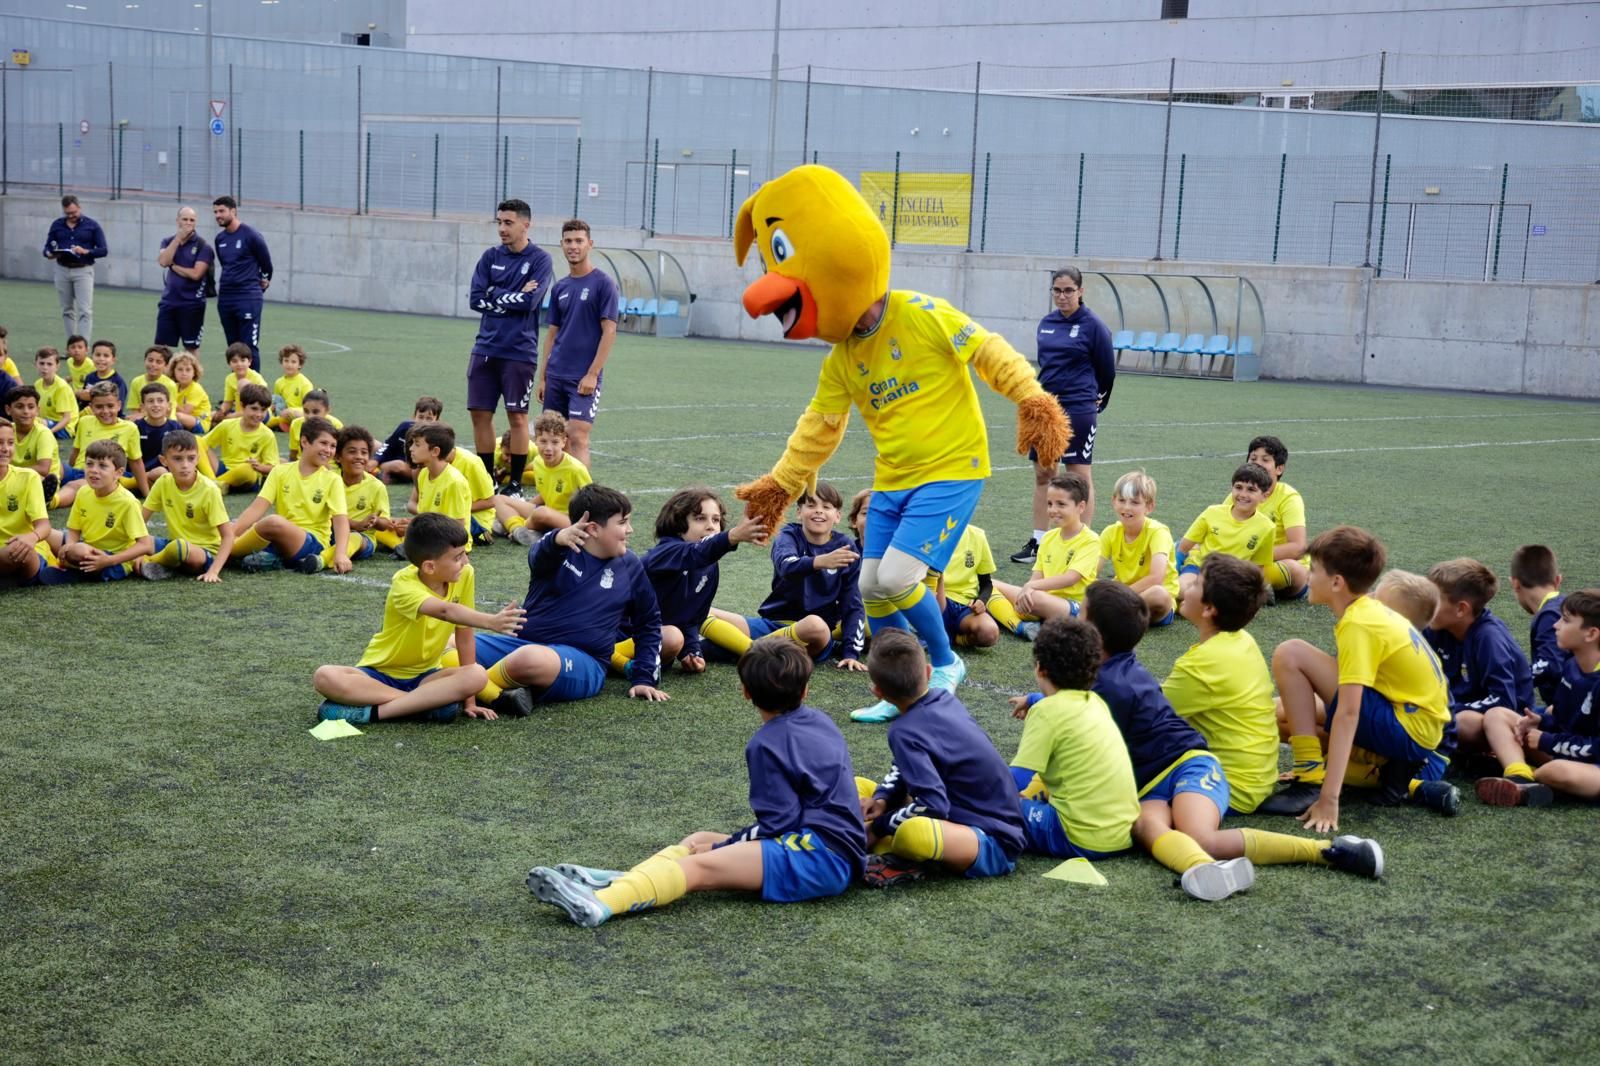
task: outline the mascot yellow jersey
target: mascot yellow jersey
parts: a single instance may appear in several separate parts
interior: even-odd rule
[[[880,324],[867,336],[853,336],[833,348],[822,367],[811,410],[822,415],[847,413],[852,405],[860,411],[877,445],[874,489],[895,491],[934,481],[982,479],[990,474],[986,431],[968,364],[990,333],[946,301],[907,291],[891,291]]]

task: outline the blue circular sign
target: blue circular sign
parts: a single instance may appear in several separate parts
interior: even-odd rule
[[[218,136],[222,136],[225,131],[224,121],[220,118],[213,118],[210,124],[210,129],[212,134]]]

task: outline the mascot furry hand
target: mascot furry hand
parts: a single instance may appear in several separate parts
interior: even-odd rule
[[[1041,461],[1053,464],[1065,451],[1073,433],[1055,398],[1041,388],[1029,363],[1000,336],[987,331],[946,302],[917,293],[889,290],[890,249],[887,235],[867,203],[845,178],[825,166],[803,165],[766,184],[746,200],[735,220],[735,255],[741,266],[754,245],[767,271],[742,294],[749,316],[775,315],[787,339],[823,338],[835,345],[823,365],[816,394],[799,419],[782,456],[767,475],[738,488],[735,495],[770,529],[780,528],[788,505],[817,482],[815,476],[843,439],[851,405],[860,410],[877,448],[874,488],[894,491],[937,480],[983,478],[989,474],[987,436],[968,365],[993,389],[1018,406],[1017,451],[1035,450]]]

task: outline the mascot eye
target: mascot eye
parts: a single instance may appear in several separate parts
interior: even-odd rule
[[[794,246],[784,231],[776,228],[771,235],[770,246],[774,262],[780,264],[787,260],[795,251]]]

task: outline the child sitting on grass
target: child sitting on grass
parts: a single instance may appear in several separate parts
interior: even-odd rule
[[[1178,545],[1179,598],[1189,597],[1197,583],[1200,565],[1207,556],[1216,553],[1226,554],[1252,563],[1264,571],[1273,561],[1275,530],[1272,519],[1260,510],[1262,502],[1273,487],[1272,475],[1255,463],[1246,462],[1234,471],[1231,481],[1232,491],[1229,500],[1206,508],[1193,522]]]
[[[797,902],[842,894],[862,875],[866,844],[857,786],[845,740],[828,715],[804,704],[813,663],[803,649],[789,641],[766,641],[753,646],[738,665],[744,695],[759,711],[762,722],[746,747],[750,804],[757,821],[738,833],[696,832],[625,872],[568,864],[535,867],[527,877],[528,887],[540,901],[559,907],[574,924],[593,928],[616,916],[663,906],[696,891],[742,891],[756,893],[766,902]]]
[[[512,495],[500,497],[512,513],[498,523],[519,545],[528,546],[545,530],[563,528],[571,522],[566,512],[572,494],[592,481],[588,468],[567,452],[568,436],[566,420],[556,412],[546,411],[533,424],[535,455],[524,473],[523,483],[534,486],[535,494],[531,500]],[[502,447],[509,447],[509,432],[501,441]],[[505,484],[507,475],[501,475],[497,470],[497,477]]]
[[[353,562],[370,558],[379,546],[393,553],[400,548],[408,521],[392,519],[388,487],[370,472],[372,454],[376,444],[370,432],[357,424],[341,429],[336,439],[335,456],[345,489],[352,540],[348,550]]]
[[[169,371],[175,386],[175,395],[173,417],[185,428],[199,436],[206,432],[212,408],[211,402],[201,383],[203,368],[194,354],[182,351],[171,360]]]
[[[309,378],[302,372],[306,361],[305,351],[298,345],[290,344],[281,348],[278,357],[284,372],[272,385],[274,415],[269,424],[270,428],[281,430],[289,428],[295,420],[305,416],[313,416],[315,412],[303,410],[304,401],[316,388]],[[291,453],[296,450],[292,444]]]
[[[442,403],[432,396],[420,396],[415,403],[412,417],[399,423],[379,448],[374,458],[378,468],[374,472],[387,484],[410,482],[414,476],[414,468],[410,460],[409,447],[409,434],[413,426],[422,423],[438,421],[442,415]]]
[[[1107,525],[1101,533],[1100,546],[1102,559],[1111,562],[1114,580],[1132,588],[1147,605],[1151,626],[1165,626],[1173,622],[1179,591],[1173,539],[1169,527],[1150,516],[1156,506],[1156,482],[1141,469],[1120,476],[1113,489],[1113,502],[1118,522]]]
[[[336,442],[336,432],[329,422],[315,418],[304,425],[301,457],[297,462],[274,466],[257,497],[238,518],[235,551],[245,572],[259,572],[279,569],[287,564],[306,574],[314,574],[331,565],[337,573],[348,573],[353,566],[348,554],[349,532],[348,511],[342,478],[331,464]]]
[[[236,341],[225,348],[225,360],[231,375],[225,380],[223,400],[217,408],[211,423],[213,427],[228,419],[238,417],[238,406],[241,402],[239,394],[244,385],[255,384],[267,391],[267,407],[271,409],[271,392],[264,377],[252,367],[252,355],[249,345]]]
[[[75,581],[118,581],[132,574],[134,561],[151,552],[154,542],[143,521],[138,500],[118,480],[129,459],[116,440],[102,439],[89,444],[85,455],[84,482],[90,491],[78,492],[67,521],[64,545],[59,552],[60,566],[47,567],[39,577],[44,584],[63,584]],[[115,389],[102,383],[110,392],[96,392],[95,400],[115,405]]]
[[[80,416],[76,423],[73,446],[64,474],[64,483],[57,496],[56,505],[64,507],[73,503],[84,483],[85,472],[77,465],[85,460],[88,449],[101,440],[108,440],[117,444],[128,466],[126,471],[118,469],[119,479],[125,471],[133,476],[136,490],[142,496],[148,493],[148,482],[141,457],[138,429],[133,423],[120,417],[122,402],[116,387],[108,382],[100,382],[90,390],[89,417]]]
[[[13,463],[17,433],[13,425],[0,421],[0,579],[18,585],[30,585],[38,581],[45,558],[39,546],[49,544],[51,531],[41,479],[34,470]]]
[[[264,423],[272,400],[265,386],[247,382],[238,392],[239,409],[236,417],[216,423],[204,438],[206,449],[217,453],[212,463],[219,486],[225,494],[235,490],[257,490],[278,463],[279,455],[274,434]]]
[[[337,431],[344,428],[342,421],[331,413],[331,400],[328,393],[321,389],[312,389],[301,398],[301,414],[292,419],[288,424],[289,450],[291,460],[298,458],[301,435],[304,423],[308,418],[321,418],[331,423]]]
[[[1039,542],[1034,571],[1028,582],[1021,587],[997,580],[995,587],[1014,608],[1021,620],[1016,632],[1030,641],[1037,636],[1040,621],[1078,615],[1085,589],[1095,580],[1101,558],[1100,539],[1083,521],[1090,495],[1088,482],[1079,474],[1071,472],[1053,477],[1046,488],[1046,514],[1055,527]]]

